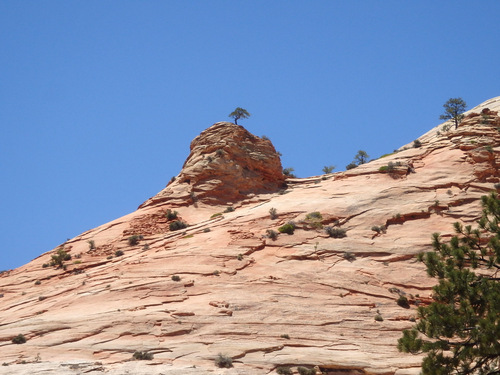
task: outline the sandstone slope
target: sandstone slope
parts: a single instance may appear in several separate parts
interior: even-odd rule
[[[0,343],[2,356],[0,374],[77,374],[103,372],[114,374],[275,374],[278,366],[317,368],[317,374],[417,374],[421,357],[397,353],[396,342],[402,330],[413,325],[416,305],[430,302],[433,280],[426,277],[424,267],[414,259],[415,254],[430,249],[430,233],[439,232],[446,238],[452,235],[452,222],[459,221],[472,225],[480,215],[479,197],[499,186],[500,140],[500,96],[470,110],[459,129],[442,130],[443,124],[420,137],[421,147],[406,146],[398,152],[344,172],[301,179],[284,179],[278,157],[270,141],[255,137],[236,124],[216,123],[193,140],[190,154],[179,176],[157,195],[144,203],[137,211],[75,237],[62,245],[73,259],[64,261],[64,269],[49,265],[55,248],[24,266],[0,275]],[[293,235],[281,234],[274,240],[266,234],[292,220],[298,225]],[[232,357],[234,367],[225,370],[215,366],[214,360],[219,353]],[[346,230],[346,238],[330,238],[322,227],[329,226]],[[151,361],[132,361],[134,351],[145,351],[155,355]],[[189,224],[185,229],[170,230],[176,219]],[[18,346],[10,339],[22,333],[28,341]],[[408,297],[410,309],[397,305],[399,296]],[[178,219],[166,217],[168,210],[178,212]],[[306,218],[311,212],[319,212],[322,219]],[[371,228],[384,225],[387,229],[378,233]],[[270,209],[276,209],[277,218],[271,218]]]

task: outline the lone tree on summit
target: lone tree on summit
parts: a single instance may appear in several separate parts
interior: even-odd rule
[[[247,118],[251,116],[249,112],[247,110],[240,107],[238,107],[231,113],[230,113],[228,117],[230,117],[234,119],[236,126],[237,124],[237,120],[241,118]]]
[[[465,101],[461,98],[450,98],[443,106],[445,109],[445,113],[439,117],[440,119],[447,120],[453,120],[455,125],[455,129],[457,129],[459,124],[464,117],[463,113],[466,109],[467,105]]]

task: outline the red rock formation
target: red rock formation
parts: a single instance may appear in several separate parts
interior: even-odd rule
[[[181,173],[164,189],[139,207],[146,207],[166,202],[176,205],[182,205],[197,202],[214,205],[230,205],[235,202],[256,194],[273,193],[283,188],[285,179],[279,156],[270,141],[253,135],[241,126],[226,122],[219,122],[204,131],[191,142],[190,154],[184,164]]]
[[[219,123],[204,132],[192,142],[192,152],[176,180],[137,211],[75,237],[63,245],[72,258],[61,268],[47,266],[56,248],[24,266],[0,275],[0,343],[4,365],[0,367],[0,374],[69,374],[82,373],[191,375],[198,374],[275,374],[277,366],[306,366],[328,374],[418,374],[421,357],[399,353],[395,347],[402,330],[413,325],[417,305],[430,303],[433,280],[427,277],[423,265],[415,261],[415,254],[430,249],[431,233],[440,232],[445,239],[451,237],[455,220],[472,225],[481,215],[480,197],[499,186],[500,133],[498,129],[500,96],[470,110],[460,127],[443,130],[443,123],[419,138],[422,147],[405,146],[398,152],[345,172],[288,181],[287,193],[277,192],[283,182],[279,161],[270,142],[255,137],[235,125]],[[298,225],[293,235],[279,234],[274,241],[267,233],[292,220]],[[233,358],[234,369],[217,369],[213,361],[220,352]],[[170,224],[176,219],[164,215],[175,207],[179,219],[190,225],[185,229],[171,231]],[[329,238],[322,225],[344,228],[347,238]],[[134,351],[146,351],[155,355],[151,361],[131,361]],[[20,333],[27,338],[26,344],[16,345],[10,340]],[[396,304],[400,295],[408,297],[409,309]],[[235,212],[224,212],[229,202],[235,203]],[[192,191],[199,198],[195,206],[189,198]],[[396,167],[391,172],[380,168],[391,163]],[[138,235],[138,244],[128,240],[131,235]],[[277,218],[271,218],[270,209],[275,209]],[[90,248],[88,241],[95,241],[95,249]]]

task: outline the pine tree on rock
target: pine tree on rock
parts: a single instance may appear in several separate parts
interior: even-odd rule
[[[491,375],[500,373],[500,199],[493,191],[490,195],[482,197],[483,214],[475,230],[470,226],[463,226],[459,223],[453,224],[458,235],[451,238],[449,245],[442,242],[438,233],[433,234],[433,243],[434,251],[420,255],[419,259],[425,263],[428,275],[436,278],[440,281],[433,289],[434,302],[427,306],[418,308],[418,321],[412,329],[403,331],[403,335],[398,341],[398,347],[400,351],[412,353],[428,353],[422,363],[422,373],[434,375],[463,374]]]
[[[447,120],[453,120],[455,125],[455,129],[457,129],[459,124],[464,117],[463,112],[465,112],[467,105],[465,101],[461,98],[450,98],[443,106],[445,109],[445,113],[439,117],[440,119]]]
[[[233,112],[228,115],[228,117],[233,118],[235,122],[236,126],[237,124],[237,120],[241,118],[247,118],[251,116],[249,112],[247,110],[240,107],[237,107]]]

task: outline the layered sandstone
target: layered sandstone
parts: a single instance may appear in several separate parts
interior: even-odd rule
[[[284,187],[285,176],[283,175],[280,158],[270,140],[255,136],[241,126],[226,122],[219,122],[204,131],[191,142],[190,153],[183,166],[181,173],[170,181],[166,188],[142,204],[139,208],[162,204],[168,204],[178,206],[199,202],[207,204],[231,205],[247,197],[265,193],[276,192]]]
[[[499,96],[471,110],[458,129],[438,127],[420,137],[421,147],[404,146],[400,151],[345,172],[288,181],[286,190],[281,190],[283,178],[270,143],[241,131],[242,140],[231,139],[235,125],[218,123],[193,140],[191,153],[176,181],[131,214],[84,233],[62,245],[73,256],[64,269],[46,266],[55,249],[27,264],[0,276],[0,344],[4,366],[0,366],[0,374],[76,374],[104,372],[110,374],[275,374],[279,366],[316,368],[318,374],[418,374],[421,357],[399,353],[395,345],[403,329],[411,327],[416,316],[416,306],[430,302],[433,280],[426,277],[424,267],[415,260],[415,254],[430,249],[430,235],[439,231],[445,239],[453,235],[452,222],[459,221],[473,225],[481,213],[479,198],[500,185]],[[266,234],[291,220],[298,225],[293,235],[280,234],[275,241]],[[219,353],[232,357],[234,367],[226,370],[215,367],[214,360]],[[325,226],[340,227],[347,232],[344,238],[330,238],[324,230]],[[146,351],[155,355],[151,361],[132,361],[134,351]],[[177,219],[188,223],[188,228],[172,231],[169,225]],[[20,333],[27,338],[26,344],[14,345],[10,339]],[[402,294],[410,300],[410,308],[401,307],[395,302]],[[230,145],[253,143],[251,152]],[[178,219],[166,217],[166,211],[178,211]],[[306,218],[310,212],[320,212],[321,219]],[[131,235],[141,236],[137,244],[128,243]],[[373,231],[372,227],[385,225],[386,231]],[[219,149],[226,150],[220,160],[216,154]],[[270,209],[275,209],[277,217],[271,218]],[[89,241],[94,241],[96,248],[90,250]],[[229,202],[235,210],[226,212]],[[191,200],[191,191],[199,198]]]

